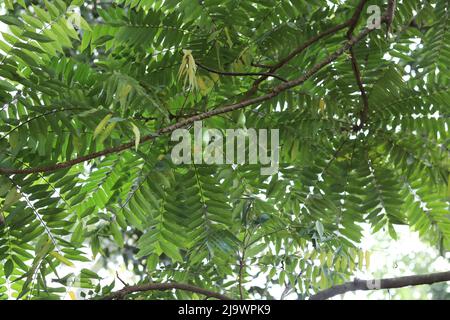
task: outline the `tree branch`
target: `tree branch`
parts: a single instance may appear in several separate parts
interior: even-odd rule
[[[139,292],[154,291],[166,291],[175,289],[180,290],[187,291],[204,295],[208,297],[215,298],[221,300],[232,300],[231,298],[225,295],[188,284],[171,282],[173,283],[149,283],[130,286],[126,286],[122,289],[102,298],[102,300],[106,300],[123,299],[127,295],[133,293]]]
[[[270,69],[272,66],[259,63],[255,62],[253,62],[252,61],[251,66],[259,68],[268,69]]]
[[[328,289],[319,292],[311,296],[309,300],[325,300],[334,296],[351,291],[364,290],[372,290],[389,289],[428,284],[450,281],[450,271],[445,272],[435,273],[429,274],[408,276],[393,278],[370,280],[362,280],[356,279],[352,282],[348,282],[340,285],[334,286]]]
[[[341,47],[310,69],[299,78],[283,83],[273,88],[270,93],[258,97],[245,99],[239,102],[229,105],[221,107],[187,118],[167,127],[161,129],[155,134],[151,134],[146,136],[141,139],[141,143],[152,140],[161,135],[169,133],[198,121],[206,119],[213,116],[226,113],[253,105],[272,99],[284,91],[302,84],[324,67],[336,60],[346,51],[358,42],[365,38],[368,34],[377,29],[370,29],[366,28],[360,32],[357,36],[353,37],[349,40]],[[46,166],[36,167],[24,169],[4,168],[0,168],[0,174],[6,175],[17,174],[27,174],[41,172],[50,172],[70,167],[83,162],[113,153],[117,153],[127,149],[133,148],[135,144],[134,140],[130,142],[96,152],[67,161]]]
[[[358,42],[365,38],[368,34],[376,29],[365,28],[356,36],[352,37],[340,48],[323,60],[314,66],[300,77],[296,79],[283,83],[273,88],[271,92],[260,97],[243,99],[239,102],[202,113],[187,118],[174,124],[161,129],[155,134],[151,134],[146,136],[141,139],[141,143],[152,140],[163,134],[169,133],[177,129],[182,128],[197,121],[209,118],[213,116],[226,113],[269,100],[276,96],[282,92],[302,84],[324,67],[334,61]],[[77,164],[106,155],[119,152],[134,147],[135,141],[133,141],[114,147],[106,149],[67,161],[46,166],[36,167],[24,169],[4,168],[0,168],[0,174],[4,175],[19,174],[28,174],[40,172],[50,172],[70,167]],[[346,22],[320,34],[310,40],[302,46],[293,52],[300,52],[313,43],[324,36],[346,27],[354,20],[351,19]],[[270,70],[277,68],[285,64],[289,59],[285,58]],[[387,20],[387,12],[383,16],[382,20],[385,24]]]
[[[273,73],[269,72],[232,72],[222,71],[216,70],[196,62],[196,65],[202,69],[203,69],[212,73],[213,73],[226,76],[260,76],[273,77],[281,81],[286,82],[287,82],[287,80]]]

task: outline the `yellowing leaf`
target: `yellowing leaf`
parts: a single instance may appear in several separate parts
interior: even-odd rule
[[[186,83],[188,83],[188,87],[187,85],[188,90],[194,90],[198,88],[198,85],[196,76],[195,76],[197,68],[195,61],[192,55],[192,51],[190,50],[183,50],[184,56],[183,54],[182,62],[179,69],[178,75],[178,79],[184,78],[183,87],[186,87]]]
[[[140,141],[140,131],[138,127],[132,123],[131,122],[132,129],[135,136],[135,148],[137,152],[138,148]]]
[[[246,117],[243,111],[241,110],[239,114],[238,120],[237,123],[239,127],[244,128],[245,128],[246,122]]]
[[[328,281],[326,276],[323,273],[320,279],[319,286],[321,290],[323,290],[327,288]]]
[[[119,93],[120,104],[123,109],[126,105],[126,101],[131,90],[132,90],[132,86],[128,84],[126,84],[122,86]]]
[[[341,259],[342,258],[338,257],[335,262],[334,267],[334,268],[336,271],[340,271],[341,265]]]
[[[346,270],[346,269],[348,265],[348,261],[346,257],[342,257],[341,264],[341,268],[342,270]]]
[[[112,114],[108,114],[103,118],[97,126],[94,131],[94,139],[103,131],[110,118],[112,117]]]
[[[68,293],[72,301],[73,300],[77,300],[76,297],[75,293],[73,291],[69,291]]]
[[[325,253],[324,251],[320,253],[319,260],[320,260],[320,264],[322,267],[325,263],[326,259],[326,251]]]
[[[370,266],[370,253],[371,252],[367,251],[365,253],[365,258],[366,270],[369,270]]]
[[[203,96],[204,94],[205,96],[205,93],[207,89],[205,82],[203,81],[203,77],[199,76],[197,78],[197,82],[200,90]]]
[[[49,253],[51,255],[59,261],[64,264],[70,267],[75,267],[75,265],[69,260],[55,251],[53,251]]]
[[[319,108],[320,112],[324,113],[322,112],[324,112],[326,108],[326,104],[324,100],[324,99],[321,98],[319,104]]]
[[[214,86],[215,82],[209,77],[205,76],[197,76],[197,81],[200,92],[203,96],[207,95],[211,91]]]
[[[209,74],[212,79],[214,83],[218,81],[219,81],[220,78],[218,74],[213,73],[209,73]]]
[[[349,262],[349,268],[352,272],[355,268],[355,263],[353,259],[350,259]]]

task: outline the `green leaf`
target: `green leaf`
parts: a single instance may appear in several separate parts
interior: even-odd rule
[[[3,204],[3,207],[1,211],[2,211],[19,201],[21,197],[21,195],[18,191],[16,187],[13,187],[8,193]]]
[[[8,259],[5,263],[3,267],[5,276],[7,279],[12,273],[14,268],[14,264],[12,260]]]
[[[181,261],[183,260],[182,257],[179,252],[178,248],[172,244],[166,241],[160,241],[160,244],[161,248],[165,254],[173,260],[176,261]]]
[[[106,35],[102,36],[96,39],[93,43],[93,45],[98,46],[100,46],[106,42],[110,40],[114,39],[114,37],[110,35]]]
[[[19,20],[19,19],[14,16],[8,15],[3,15],[1,16],[0,17],[0,21],[8,25],[12,25],[16,26],[21,27],[23,26],[23,22]]]
[[[107,114],[100,122],[95,129],[93,135],[94,139],[102,132],[103,132],[109,120],[112,116],[112,114]]]
[[[100,143],[103,143],[105,139],[107,139],[111,134],[117,124],[117,122],[113,122],[113,123],[108,124],[104,130],[100,135],[98,139]]]
[[[124,245],[124,240],[122,234],[118,225],[116,221],[110,223],[110,229],[114,240],[118,246],[122,248]]]
[[[321,222],[317,220],[315,224],[317,232],[318,232],[320,239],[323,239],[324,232],[324,228],[322,223]]]
[[[147,261],[147,270],[150,272],[154,271],[156,268],[159,261],[159,256],[156,254],[152,254],[148,256]]]

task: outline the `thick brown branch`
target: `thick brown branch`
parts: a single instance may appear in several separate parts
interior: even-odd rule
[[[197,121],[209,118],[213,116],[226,113],[260,103],[269,100],[278,95],[282,92],[302,84],[309,79],[321,69],[337,59],[346,51],[356,43],[360,41],[375,29],[370,29],[366,28],[326,58],[314,66],[299,78],[281,84],[273,88],[270,93],[257,97],[249,99],[245,99],[239,102],[212,110],[190,117],[159,130],[156,134],[147,135],[141,139],[141,143],[149,141],[160,135],[170,133],[177,129],[182,128]],[[135,141],[130,142],[87,155],[68,161],[47,166],[24,169],[0,168],[0,174],[27,174],[41,172],[49,172],[65,168],[96,158],[110,154],[119,152],[134,147]]]
[[[362,280],[356,279],[352,282],[348,282],[340,285],[334,286],[311,296],[309,300],[324,300],[332,297],[341,294],[351,291],[364,290],[372,290],[389,289],[428,284],[450,281],[450,271],[445,272],[435,273],[430,274],[409,276],[374,280]]]
[[[364,126],[367,121],[368,114],[369,110],[369,102],[362,80],[361,75],[355,54],[353,49],[351,47],[349,50],[351,58],[351,61],[353,72],[355,76],[356,81],[361,94],[361,98],[363,103],[363,107],[360,113],[360,124],[356,125],[354,129],[355,131],[360,130]]]
[[[212,291],[201,288],[193,285],[181,283],[145,283],[147,284],[142,284],[130,286],[127,286],[122,289],[111,294],[101,299],[106,300],[123,299],[127,295],[138,292],[155,291],[166,291],[175,289],[180,290],[187,291],[204,295],[211,298],[215,298],[221,300],[232,300],[231,298],[225,295]]]
[[[349,26],[349,28],[347,32],[347,36],[349,39],[352,35],[354,30],[355,29],[360,17],[365,5],[367,2],[367,0],[361,0],[356,9],[353,15],[348,22]]]
[[[197,62],[196,61],[196,65],[201,68],[212,73],[213,73],[226,76],[260,76],[273,77],[281,81],[286,82],[287,82],[287,80],[273,73],[269,72],[235,72],[219,71],[203,65]]]

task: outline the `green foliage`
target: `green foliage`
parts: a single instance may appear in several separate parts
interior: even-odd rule
[[[280,128],[281,172],[269,177],[260,175],[260,165],[218,166],[192,165],[175,166],[170,159],[172,143],[166,135],[145,143],[141,139],[189,115],[210,110],[243,97],[253,84],[254,76],[220,76],[200,68],[187,70],[190,91],[178,75],[185,50],[198,62],[217,70],[232,72],[265,72],[255,64],[273,65],[311,37],[352,17],[357,1],[294,0],[224,1],[123,0],[113,1],[40,1],[5,1],[2,28],[0,71],[0,168],[32,168],[70,160],[130,141],[133,147],[56,171],[23,175],[0,175],[0,299],[14,298],[43,299],[63,298],[72,287],[83,288],[84,297],[97,297],[112,291],[115,282],[105,285],[94,271],[68,267],[92,260],[112,261],[120,255],[141,282],[186,282],[239,298],[242,285],[244,298],[271,298],[269,289],[277,283],[302,299],[317,291],[345,281],[362,266],[369,267],[369,254],[361,250],[362,223],[370,224],[374,233],[383,228],[396,240],[396,225],[406,224],[443,253],[450,250],[449,70],[450,60],[449,2],[444,0],[399,2],[392,35],[386,37],[385,30],[378,30],[354,47],[369,100],[368,122],[363,130],[353,131],[363,105],[349,59],[345,54],[298,87],[290,89],[263,103],[247,107],[241,115],[227,114],[206,119],[203,126],[221,129],[242,127],[244,118],[246,128]],[[275,73],[290,80],[298,77],[345,42],[344,30],[314,43]],[[200,298],[195,293],[165,292],[138,293],[147,298]],[[268,92],[281,81],[271,76],[260,85],[261,92]],[[262,287],[249,284],[257,275],[266,279]],[[361,21],[356,32],[365,26]]]

